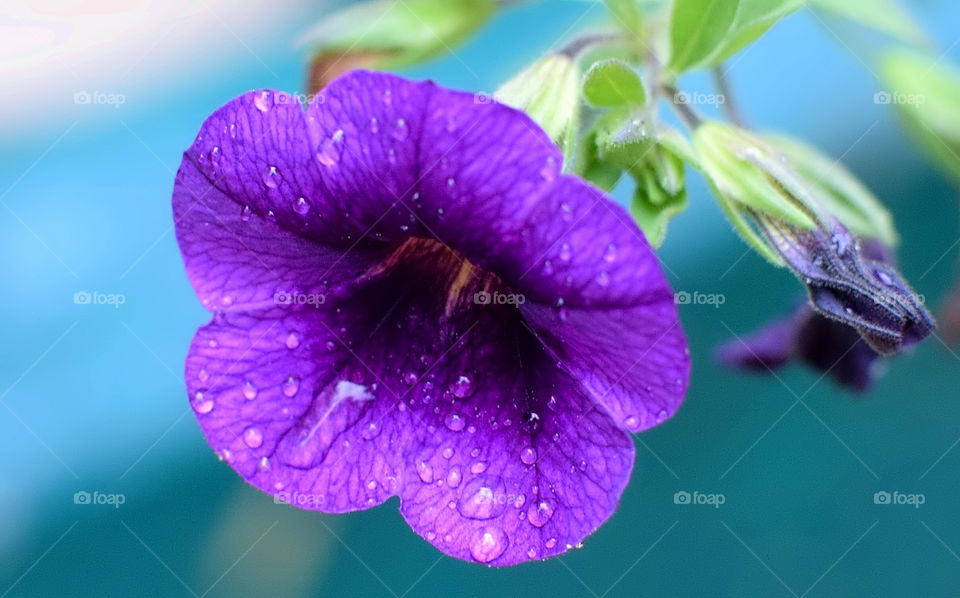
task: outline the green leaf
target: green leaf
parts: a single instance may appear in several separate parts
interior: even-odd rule
[[[739,4],[739,0],[675,0],[671,14],[670,31],[671,53],[669,67],[676,72],[681,72],[701,63],[717,51],[733,24]]]
[[[665,239],[667,226],[671,219],[686,208],[687,204],[684,163],[680,157],[674,154],[664,145],[655,142],[644,154],[640,163],[633,166],[630,171],[636,183],[636,187],[631,205],[631,212],[653,247],[659,247]]]
[[[897,245],[898,239],[891,215],[874,195],[851,173],[840,163],[820,153],[815,149],[796,140],[784,137],[768,136],[767,140],[784,153],[796,169],[817,192],[826,209],[858,237],[879,239],[891,247]]]
[[[676,72],[697,68],[716,66],[758,38],[779,20],[799,9],[803,4],[803,0],[676,0],[671,18],[671,54],[670,68]]]
[[[596,131],[590,131],[582,140],[577,156],[577,165],[575,169],[575,173],[607,192],[612,191],[622,176],[623,168],[611,161],[601,158],[598,146]]]
[[[925,151],[945,172],[956,180],[960,180],[960,72],[939,61],[917,54],[902,51],[889,54],[881,60],[882,77],[890,89],[875,94],[875,102],[894,104],[899,114],[911,133]]]
[[[642,34],[642,16],[640,11],[638,2],[635,0],[604,0],[604,4],[613,16],[615,21],[626,31],[636,36]]]
[[[594,63],[588,70],[584,76],[582,86],[584,98],[592,105],[600,107],[610,107],[628,105],[642,105],[645,101],[645,94],[642,82],[638,74],[634,70],[624,63],[614,59]]]
[[[810,4],[823,11],[868,27],[885,34],[909,43],[921,46],[928,46],[930,42],[922,29],[907,10],[896,0],[810,0]]]

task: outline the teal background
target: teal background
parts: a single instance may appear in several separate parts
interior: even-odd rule
[[[870,395],[854,398],[799,366],[772,377],[725,373],[710,360],[715,344],[788,310],[800,289],[788,273],[771,269],[735,237],[698,179],[691,177],[691,208],[675,220],[661,255],[676,290],[725,294],[722,307],[683,305],[681,315],[693,348],[694,376],[685,405],[675,418],[637,438],[637,466],[617,514],[579,549],[549,561],[496,571],[445,557],[410,531],[391,502],[371,511],[339,516],[296,511],[246,486],[205,444],[182,389],[182,365],[193,331],[209,319],[188,285],[171,228],[170,193],[179,158],[210,111],[251,87],[301,90],[306,56],[291,41],[329,7],[297,4],[274,25],[212,54],[194,56],[149,85],[136,77],[114,88],[128,98],[121,108],[73,105],[76,82],[65,82],[60,106],[0,136],[0,253],[3,257],[0,333],[0,597],[41,596],[700,596],[951,596],[960,585],[960,400],[960,351],[932,337],[913,353],[890,361],[888,374]],[[875,39],[831,21],[829,30],[807,13],[788,18],[737,59],[729,74],[743,111],[755,128],[783,130],[812,141],[851,167],[892,208],[902,235],[902,270],[935,307],[957,274],[957,190],[932,170],[906,137],[889,107],[872,103],[880,86],[867,68]],[[543,1],[511,8],[461,48],[403,73],[464,89],[489,91],[571,31],[603,20],[603,7],[573,1]],[[949,61],[960,64],[960,6],[947,0],[928,0],[913,7]],[[125,294],[121,308],[74,305],[72,295],[80,290]],[[74,505],[73,494],[80,490],[125,494],[123,506]],[[874,505],[873,494],[879,490],[924,494],[923,506]],[[679,490],[724,494],[723,506],[675,505],[672,496]],[[710,77],[696,75],[683,80],[687,90],[712,92]],[[169,49],[160,41],[137,69],[147,69]],[[3,102],[31,102],[7,88]]]

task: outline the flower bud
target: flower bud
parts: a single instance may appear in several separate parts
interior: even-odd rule
[[[458,44],[484,24],[493,14],[497,5],[496,0],[374,0],[350,6],[324,19],[303,38],[301,43],[311,48],[313,55],[307,87],[311,93],[317,92],[338,75],[357,68],[382,69],[398,68],[439,54]]]
[[[527,113],[559,146],[563,147],[573,138],[571,134],[576,125],[579,102],[579,75],[578,68],[572,58],[562,53],[547,55],[505,83],[495,94],[497,100]]]

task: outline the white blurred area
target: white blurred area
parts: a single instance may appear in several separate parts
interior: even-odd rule
[[[276,79],[263,46],[276,43],[276,28],[284,28],[307,16],[318,16],[333,3],[328,0],[264,0],[242,1],[212,0],[3,0],[0,10],[0,97],[6,108],[0,112],[0,129],[7,131],[30,126],[40,119],[48,118],[79,90],[125,95],[183,83],[184,78],[196,77],[201,69],[232,57],[260,64],[269,78]],[[278,50],[293,52],[292,37],[290,43]]]

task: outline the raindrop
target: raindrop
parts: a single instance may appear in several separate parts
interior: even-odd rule
[[[419,478],[425,483],[431,483],[433,480],[433,470],[430,464],[425,461],[420,461],[417,465],[417,471]]]
[[[206,414],[212,411],[214,407],[214,400],[205,398],[203,392],[199,391],[195,395],[193,405],[196,412],[200,414]]]
[[[666,409],[662,409],[657,412],[656,417],[656,423],[659,424],[665,421],[668,417],[668,413]]]
[[[378,121],[376,117],[372,117],[370,121],[370,132],[375,134],[379,132],[379,125]]]
[[[404,141],[409,135],[409,128],[406,122],[403,118],[399,118],[396,122],[393,131],[393,136],[396,140],[400,141]]]
[[[282,385],[282,391],[284,395],[288,397],[292,397],[298,392],[299,388],[299,379],[291,375]]]
[[[544,166],[540,172],[541,177],[548,182],[552,182],[557,177],[557,169],[555,157],[551,156],[548,157]]]
[[[892,286],[894,282],[893,278],[886,272],[877,268],[874,272],[878,280],[884,284],[888,286]]]
[[[520,454],[520,458],[523,463],[527,465],[533,465],[537,460],[538,456],[536,448],[531,446],[527,446],[521,450]]]
[[[470,466],[470,471],[475,474],[480,474],[487,470],[487,462],[479,461]]]
[[[318,148],[317,153],[317,159],[325,166],[329,168],[334,166],[340,162],[344,150],[343,143],[344,133],[342,129],[338,129],[331,137]]]
[[[528,521],[536,527],[540,528],[544,526],[554,514],[555,510],[551,503],[545,500],[541,500],[534,504],[532,504],[528,510]]]
[[[450,385],[450,391],[455,397],[463,399],[468,397],[473,393],[474,389],[473,380],[467,375],[460,375],[456,381]]]
[[[474,559],[482,563],[489,563],[503,554],[508,546],[509,541],[505,532],[498,527],[492,526],[487,526],[477,531],[476,535],[471,544],[471,553]]]
[[[567,243],[563,243],[560,249],[559,258],[563,261],[569,261],[572,256],[572,251],[570,245]]]
[[[608,286],[610,281],[608,273],[605,271],[601,271],[596,278],[597,283],[601,286]]]
[[[460,485],[461,481],[461,474],[459,466],[453,466],[449,471],[447,475],[446,481],[448,486],[452,488],[456,488]]]
[[[456,505],[458,511],[465,517],[478,520],[487,520],[499,516],[504,510],[507,503],[503,499],[505,495],[504,483],[499,477],[491,478],[480,476],[473,479],[466,484]]]
[[[294,203],[293,208],[295,212],[301,216],[306,216],[310,209],[310,205],[304,197],[299,197]]]
[[[408,371],[403,375],[403,380],[407,385],[412,386],[417,383],[419,378],[415,371]]]
[[[297,332],[291,331],[288,335],[285,341],[285,344],[288,349],[292,350],[296,348],[300,345],[300,338]]]
[[[244,397],[248,400],[252,400],[256,398],[258,392],[255,386],[248,380],[246,380],[243,386],[242,392]]]
[[[264,90],[257,93],[254,98],[254,106],[262,112],[267,112],[273,107],[274,103],[273,93],[268,90]]]
[[[243,439],[245,444],[249,447],[253,449],[259,448],[263,442],[263,434],[257,427],[247,427],[243,433]]]
[[[251,208],[248,206],[244,206],[244,207],[241,212],[241,221],[245,221],[243,222],[249,221],[251,214]]]
[[[375,421],[371,421],[362,429],[361,436],[366,440],[371,440],[377,436],[378,436],[381,431],[381,427],[379,423]]]
[[[529,434],[536,434],[540,429],[542,425],[541,419],[538,413],[531,411],[523,412],[522,419],[522,428]]]
[[[624,424],[631,429],[636,429],[640,426],[638,417],[634,415],[630,415],[624,420]]]
[[[557,539],[555,538],[549,538],[545,543],[546,548],[551,549],[555,547],[557,543]]]
[[[449,413],[445,418],[444,422],[447,428],[453,431],[457,432],[462,431],[465,425],[465,420],[459,414],[455,413]]]
[[[391,105],[392,101],[392,93],[390,89],[388,89],[383,92],[383,100],[384,104],[389,105]]]
[[[616,248],[613,244],[609,244],[606,249],[603,257],[604,261],[608,263],[612,263],[616,260],[617,256]]]
[[[268,170],[264,173],[263,178],[264,183],[268,188],[275,189],[278,187],[279,183],[282,178],[277,169],[276,166],[270,166]]]

